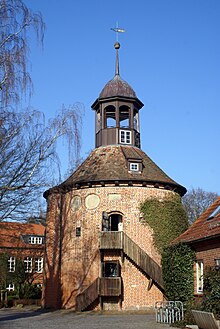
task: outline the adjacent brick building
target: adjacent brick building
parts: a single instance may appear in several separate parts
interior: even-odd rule
[[[195,297],[202,297],[203,291],[203,274],[206,268],[213,268],[215,267],[220,270],[220,196],[216,200],[186,231],[173,241],[173,243],[186,243],[191,246],[192,249],[195,250],[196,254],[194,285],[194,291]]]
[[[45,227],[41,225],[35,224],[25,224],[14,222],[0,222],[0,254],[7,254],[8,270],[9,273],[15,272],[18,260],[22,260],[24,263],[24,269],[26,273],[30,273],[34,284],[42,285],[43,281],[43,260],[44,256],[45,236]],[[7,281],[7,290],[14,290],[14,283]]]
[[[105,85],[98,98],[92,105],[96,118],[95,137],[96,147],[88,157],[68,179],[58,186],[53,187],[44,194],[48,204],[46,238],[45,273],[43,295],[43,306],[55,308],[71,308],[79,310],[92,309],[141,309],[153,306],[155,301],[163,299],[163,284],[160,263],[161,257],[154,246],[151,228],[142,222],[142,215],[140,211],[140,204],[148,198],[156,197],[161,200],[175,194],[180,197],[185,194],[186,189],[167,176],[140,148],[141,141],[140,134],[139,112],[143,105],[130,85],[120,77],[119,72],[118,55],[119,43],[116,43],[116,70],[114,78]]]

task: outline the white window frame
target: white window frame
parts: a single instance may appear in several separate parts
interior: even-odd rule
[[[36,258],[35,259],[35,272],[38,273],[42,273],[43,271],[43,257],[38,257]]]
[[[8,258],[8,272],[15,272],[15,267],[16,261],[15,257],[12,256]]]
[[[131,144],[131,131],[127,130],[120,130],[120,143],[123,144]]]
[[[133,171],[138,172],[139,170],[139,163],[131,162],[129,165],[130,172],[131,171]]]
[[[202,260],[197,260],[196,263],[196,289],[197,293],[203,293],[203,277],[204,271],[203,273],[204,265]]]
[[[10,291],[14,291],[15,288],[13,283],[9,283],[7,287],[6,286],[6,290],[10,292]]]
[[[30,244],[43,244],[43,237],[35,236],[30,236],[28,241],[29,241]]]
[[[24,265],[25,273],[32,273],[32,258],[28,256],[29,257],[24,258]]]

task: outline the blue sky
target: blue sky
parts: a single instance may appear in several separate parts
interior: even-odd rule
[[[94,147],[94,114],[90,106],[96,99],[104,86],[114,76],[115,58],[114,42],[115,34],[109,29],[117,23],[127,32],[119,35],[120,49],[120,74],[134,89],[138,97],[145,105],[141,112],[141,146],[151,159],[173,179],[187,188],[200,187],[207,191],[220,193],[220,174],[219,170],[220,158],[219,144],[220,134],[220,0],[105,0],[58,0],[54,1],[44,0],[33,1],[26,0],[27,5],[36,11],[41,11],[47,27],[46,31],[43,51],[31,42],[30,60],[32,64],[31,72],[34,84],[34,93],[31,104],[49,117],[54,116],[63,103],[67,105],[77,102],[83,103],[85,107],[82,135],[82,157],[86,157]],[[66,170],[66,154],[61,152],[62,170]]]

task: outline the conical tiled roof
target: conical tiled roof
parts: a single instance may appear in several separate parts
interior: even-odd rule
[[[62,190],[64,191],[76,187],[80,187],[89,183],[93,185],[98,184],[114,183],[116,182],[121,183],[121,182],[129,184],[134,183],[140,183],[144,185],[151,185],[157,187],[162,186],[166,188],[170,188],[182,195],[186,194],[186,189],[177,183],[164,173],[143,151],[136,147],[131,146],[109,145],[110,146],[101,147],[94,149],[88,157],[68,179],[58,186],[51,189],[45,192],[44,196],[47,197],[48,194]],[[129,161],[142,163],[142,169],[140,173],[130,171],[128,165]]]

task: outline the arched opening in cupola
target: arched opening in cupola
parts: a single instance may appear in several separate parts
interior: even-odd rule
[[[110,105],[105,108],[105,127],[108,128],[112,128],[116,127],[116,111],[114,106]]]
[[[119,117],[120,127],[123,128],[129,128],[130,126],[129,114],[130,110],[129,112],[129,107],[124,105],[122,106],[120,106],[119,111]]]

